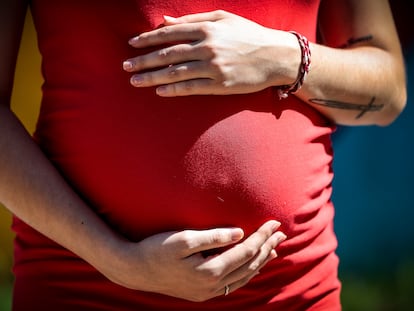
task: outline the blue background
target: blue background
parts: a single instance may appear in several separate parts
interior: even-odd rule
[[[375,265],[393,264],[399,261],[402,257],[412,257],[414,253],[414,110],[413,104],[414,90],[414,45],[410,53],[406,54],[406,59],[408,78],[408,102],[406,108],[396,122],[387,127],[340,127],[334,137],[334,148],[335,152],[334,169],[335,174],[333,199],[336,207],[336,229],[340,245],[338,251],[342,259],[344,268],[357,267],[369,268]]]
[[[340,277],[343,283],[342,300],[344,311],[414,311],[414,44],[412,26],[412,13],[402,1],[391,1],[404,50],[407,75],[408,99],[406,108],[398,119],[388,127],[369,126],[365,127],[339,127],[333,138],[335,154],[334,166],[333,199],[336,211],[335,226],[339,244],[337,252],[340,258]]]

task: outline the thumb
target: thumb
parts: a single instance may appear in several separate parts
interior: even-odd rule
[[[195,230],[186,230],[179,233],[178,234],[177,238],[183,242],[184,248],[182,251],[183,255],[186,257],[193,255],[193,254],[218,248],[227,246],[235,243],[239,241],[243,238],[244,234],[243,230],[240,228],[218,228],[214,229],[197,231]]]
[[[167,15],[164,15],[163,18],[163,25],[167,26],[168,25],[172,25],[180,23],[178,19]]]

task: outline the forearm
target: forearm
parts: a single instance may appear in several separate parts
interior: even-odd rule
[[[403,110],[406,100],[406,91],[404,65],[402,53],[392,14],[387,0],[343,0],[337,1],[321,0],[318,18],[318,23],[321,45],[311,43],[312,59],[311,70],[301,90],[296,95],[307,102],[336,123],[350,125],[367,125],[371,124],[386,125],[392,122]]]
[[[73,191],[33,141],[17,119],[6,106],[0,104],[0,201],[14,214],[40,232],[78,255],[99,269],[103,258],[115,260],[113,255],[119,242],[123,239],[115,234]]]
[[[400,113],[403,109],[406,101],[405,78],[402,60],[389,52],[375,47],[360,47],[353,49],[336,49],[311,43],[312,59],[312,67],[302,88],[296,95],[336,123],[348,125],[365,125],[369,124],[386,125],[392,122]]]

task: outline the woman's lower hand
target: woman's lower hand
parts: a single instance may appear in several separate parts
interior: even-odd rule
[[[145,239],[138,243],[125,242],[128,246],[118,253],[118,259],[105,275],[113,281],[123,286],[134,289],[159,293],[192,301],[204,301],[234,291],[248,283],[269,261],[277,257],[275,249],[286,237],[283,233],[277,230],[280,224],[276,221],[268,221],[255,232],[241,242],[244,232],[238,228],[227,228],[197,231],[189,230],[178,232],[161,233]],[[216,250],[222,247],[227,247],[221,253],[207,257],[202,254],[207,251]]]
[[[178,18],[165,17],[164,27],[144,33],[130,40],[130,45],[138,49],[143,48],[154,47],[154,52],[128,59],[124,63],[124,70],[132,73],[131,84],[136,87],[157,86],[156,93],[161,96],[181,96],[199,94],[213,94],[218,95],[229,94],[252,93],[273,85],[291,84],[296,78],[300,60],[300,50],[295,36],[287,32],[270,29],[236,15],[223,11],[214,11],[183,16]]]

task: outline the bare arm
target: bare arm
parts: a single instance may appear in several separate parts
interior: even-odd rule
[[[296,37],[288,32],[266,28],[233,14],[221,11],[216,11],[165,19],[165,27],[138,36],[130,41],[131,45],[137,48],[153,46],[179,41],[189,41],[130,59],[124,65],[125,70],[136,73],[130,81],[136,88],[158,85],[157,92],[160,96],[182,96],[196,94],[231,94],[256,92],[268,87],[292,84],[296,79],[300,62],[300,50]],[[401,50],[389,6],[387,0],[346,0],[330,1],[321,2],[320,29],[325,39],[323,44],[311,43],[312,59],[311,70],[302,88],[295,95],[311,105],[338,124],[358,125],[369,124],[386,125],[393,121],[403,109],[406,99],[405,77]],[[147,71],[153,67],[155,71]]]
[[[30,136],[10,109],[10,100],[12,89],[15,64],[27,7],[26,1],[11,0],[1,2],[1,19],[0,38],[2,45],[0,52],[0,64],[2,69],[0,75],[0,202],[16,215],[42,233],[75,252],[91,263],[99,267],[99,256],[106,255],[102,253],[107,249],[112,249],[121,238],[115,234],[93,214],[69,187],[33,141]]]
[[[92,252],[85,250],[96,243],[99,248],[103,248],[104,240],[98,236],[112,237],[113,242],[118,238],[91,212],[69,187],[36,145],[10,109],[10,100],[12,88],[15,64],[27,7],[26,1],[1,1],[1,27],[0,31],[2,46],[0,57],[1,70],[0,79],[1,94],[0,113],[0,201],[16,215],[39,231],[69,248],[83,254],[87,260],[94,263],[98,260]],[[79,236],[85,236],[84,245],[72,246]]]
[[[405,75],[401,49],[388,2],[384,0],[350,0],[348,1],[322,1],[320,15],[320,29],[323,41],[327,46],[312,44],[312,68],[303,87],[297,95],[337,123],[350,125],[371,124],[386,125],[392,122],[403,109],[406,101]]]
[[[285,236],[276,230],[280,225],[274,221],[267,222],[242,242],[243,232],[240,228],[228,228],[197,231],[165,232],[155,235],[137,243],[130,242],[114,231],[87,206],[71,188],[34,142],[9,107],[15,62],[27,5],[24,1],[11,0],[1,2],[1,19],[0,38],[1,46],[0,65],[7,70],[0,70],[1,101],[0,106],[0,202],[21,219],[40,232],[76,254],[91,264],[112,281],[129,288],[160,293],[195,301],[205,300],[223,294],[225,285],[230,285],[230,291],[236,290],[245,284],[268,262],[276,257],[274,249]],[[205,258],[200,253],[205,250],[231,245],[239,243],[218,256]]]

